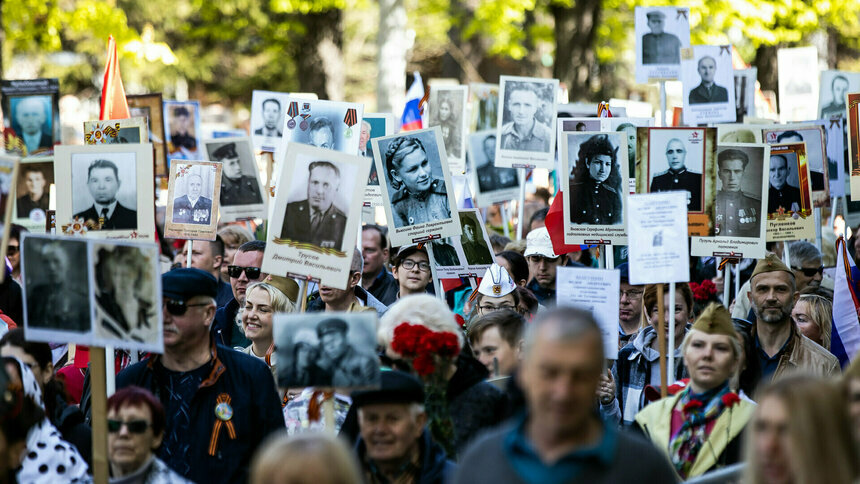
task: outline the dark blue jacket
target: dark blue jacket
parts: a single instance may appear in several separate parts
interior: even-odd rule
[[[192,420],[185,444],[189,446],[187,452],[190,471],[185,477],[198,483],[239,483],[247,481],[250,461],[259,444],[271,433],[285,427],[281,406],[270,370],[262,361],[213,343],[209,375],[200,385],[193,398],[190,408]],[[165,390],[167,375],[158,355],[128,367],[117,375],[117,389],[132,385],[143,387],[153,392],[167,408],[168,397]],[[225,423],[218,419],[215,411],[219,398],[223,400],[229,396],[232,415]],[[171,427],[174,415],[167,415],[167,428]],[[233,439],[227,423],[231,423],[235,434]],[[216,420],[221,423],[216,434]],[[164,449],[159,450],[160,458]]]
[[[217,344],[225,346],[229,348],[242,347],[246,347],[252,343],[243,336],[234,322],[239,309],[239,303],[234,297],[225,305],[216,310],[215,318],[210,331],[214,337]]]
[[[451,481],[457,468],[456,464],[452,461],[448,459],[446,454],[440,445],[433,441],[428,430],[425,428],[420,438],[421,444],[421,469],[419,478],[416,484],[443,484]],[[372,474],[375,470],[375,466],[366,460],[366,446],[363,440],[359,437],[356,446],[356,451],[365,470],[369,470]]]

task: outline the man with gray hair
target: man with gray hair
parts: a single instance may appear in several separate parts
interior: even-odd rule
[[[809,242],[800,240],[789,244],[789,259],[791,264],[791,268],[794,274],[798,292],[807,287],[817,288],[823,284],[832,290],[833,286],[833,281],[828,279],[829,284],[824,283],[823,274],[822,255],[816,246]]]
[[[553,482],[586,482],[595,483],[626,482],[653,483],[676,482],[674,471],[665,456],[648,442],[620,431],[613,424],[602,421],[596,410],[596,395],[603,371],[604,355],[601,331],[591,313],[574,308],[558,308],[541,313],[526,329],[522,364],[516,378],[525,395],[527,411],[509,423],[477,440],[464,454],[461,461],[469,464],[459,468],[454,483],[491,482],[500,483]]]
[[[340,249],[343,242],[347,216],[333,203],[340,187],[341,175],[337,165],[329,161],[321,160],[310,163],[308,170],[307,199],[288,203],[281,232],[281,238],[304,243],[309,243],[322,248],[331,248]]]
[[[319,285],[319,291],[311,295],[307,308],[307,312],[338,311],[350,312],[375,310],[380,317],[388,308],[360,285],[363,269],[363,258],[359,250],[355,247],[346,289],[338,289],[324,285]]]

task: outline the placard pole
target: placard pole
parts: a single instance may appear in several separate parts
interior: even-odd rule
[[[821,253],[822,249],[822,228],[821,224],[822,222],[822,218],[821,207],[814,207],[813,211],[814,215],[814,221],[816,229],[815,235],[816,237],[816,246]]]
[[[674,310],[676,302],[676,282],[669,282],[669,300],[668,304],[669,318],[668,334],[667,338],[669,351],[667,353],[667,366],[666,370],[667,383],[674,383],[674,361],[675,345],[674,341],[675,337],[675,333]]]
[[[506,203],[500,203],[500,212],[502,220],[504,236],[510,240],[510,230],[508,224],[509,220],[507,211],[506,207]]]
[[[606,262],[605,245],[598,245],[599,256],[598,259],[598,268],[606,269],[607,267]]]
[[[115,364],[114,360],[115,356],[115,351],[114,346],[106,345],[104,349],[105,357],[104,357],[106,372],[106,396],[109,397],[113,395],[116,391],[115,384]]]
[[[667,342],[665,336],[666,326],[665,317],[664,290],[663,284],[657,284],[658,322],[658,328],[657,332],[659,355],[659,363],[661,375],[660,378],[660,386],[661,398],[667,397],[667,358]]]
[[[109,475],[107,453],[107,421],[106,417],[107,397],[105,385],[106,380],[105,349],[101,347],[90,347],[90,365],[92,388],[91,396],[92,412],[92,447],[93,477],[95,482],[101,484],[107,484]]]
[[[614,256],[614,251],[612,245],[604,245],[605,252],[606,269],[615,269]]]
[[[724,268],[723,279],[724,277],[723,286],[723,305],[728,309],[730,302],[731,276],[732,272],[730,269],[731,264],[727,264]]]
[[[309,281],[306,279],[303,283],[301,288],[300,299],[300,312],[302,313],[306,312],[307,304],[307,292]]]
[[[523,220],[524,216],[525,186],[526,187],[526,168],[520,168],[520,189],[518,201],[518,210],[517,233],[517,240],[522,240],[523,236],[523,228],[525,221]]]
[[[334,403],[335,397],[333,394],[332,397],[324,400],[323,405],[323,414],[325,429],[329,435],[336,436],[337,434],[335,427],[335,414]],[[323,398],[325,398],[325,394],[323,394]]]
[[[736,300],[740,295],[739,293],[740,289],[740,263],[734,265],[734,296]]]
[[[667,127],[666,120],[666,81],[662,79],[659,83],[660,89],[660,109],[659,118],[661,127]]]
[[[791,261],[789,251],[789,245],[788,241],[783,241],[783,261],[787,267],[791,268]]]
[[[187,245],[187,253],[186,268],[191,268],[192,266],[192,257],[193,245],[193,241],[192,239],[188,239],[186,243]]]

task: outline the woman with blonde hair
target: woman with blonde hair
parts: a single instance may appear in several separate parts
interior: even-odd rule
[[[362,481],[361,471],[356,458],[344,442],[335,437],[322,432],[308,433],[290,436],[284,431],[276,434],[261,445],[252,462],[250,472],[250,484],[354,484]]]
[[[835,382],[802,375],[794,375],[774,381],[758,392],[758,405],[750,423],[750,430],[746,444],[747,456],[746,482],[751,484],[792,483],[800,484],[823,483],[855,483],[860,475],[860,465],[855,442],[852,437],[847,407]]]
[[[298,296],[299,286],[293,279],[269,275],[264,282],[253,283],[247,288],[244,308],[242,312],[242,326],[246,337],[251,341],[250,345],[240,351],[265,361],[277,380],[277,373],[274,349],[273,320],[275,313],[286,313],[295,311],[295,301]]]
[[[813,294],[801,294],[798,299],[793,308],[791,314],[792,319],[800,332],[805,336],[829,351],[830,350],[832,327],[832,302],[822,296]]]

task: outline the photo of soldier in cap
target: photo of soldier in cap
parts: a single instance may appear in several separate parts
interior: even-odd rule
[[[637,83],[646,83],[658,80],[679,80],[681,69],[683,49],[690,47],[690,9],[685,7],[667,6],[660,7],[644,6],[637,6],[634,10],[635,62],[635,77]]]
[[[309,243],[322,248],[334,248],[338,249],[342,246],[347,219],[346,213],[334,203],[339,196],[344,196],[349,201],[351,193],[339,194],[341,187],[348,187],[349,183],[342,183],[341,169],[332,161],[316,160],[307,165],[306,198],[288,203],[281,231],[280,238],[296,242]],[[294,183],[304,179],[304,174],[295,173]]]
[[[657,9],[646,12],[647,23],[650,32],[642,36],[642,64],[680,64],[680,53],[681,43],[679,39],[676,35],[664,31],[665,27],[666,14],[660,9]]]
[[[167,140],[168,146],[168,159],[199,159],[200,154],[199,123],[199,103],[195,101],[181,102],[167,100],[164,104],[164,117],[167,121],[166,130],[169,135]]]
[[[763,148],[739,147],[720,147],[717,157],[717,174],[719,182],[716,197],[716,212],[715,235],[720,236],[747,237],[759,237],[763,221],[766,217],[762,209],[761,192],[761,180]]]
[[[477,217],[477,212],[469,211],[460,211],[459,213],[462,229],[461,244],[466,260],[469,265],[488,265],[494,263],[494,257],[485,240],[484,241],[485,229]]]
[[[211,161],[220,161],[223,165],[221,181],[220,204],[224,206],[250,205],[263,203],[256,164],[247,137],[231,141],[217,140],[206,141],[206,149]]]
[[[92,331],[89,295],[87,291],[89,285],[88,266],[79,262],[87,260],[87,244],[86,240],[28,234],[21,242],[23,255],[21,263],[24,279],[25,327],[30,337],[33,330],[41,330],[56,333],[55,341],[69,341],[64,335],[81,335]]]
[[[570,221],[575,224],[594,225],[617,225],[622,223],[622,177],[618,157],[619,146],[617,142],[620,136],[626,137],[626,133],[602,134],[574,134],[568,133],[564,139],[568,144],[568,166],[572,166],[569,180],[570,206]],[[577,160],[569,159],[576,153]],[[578,144],[578,151],[572,148]]]

